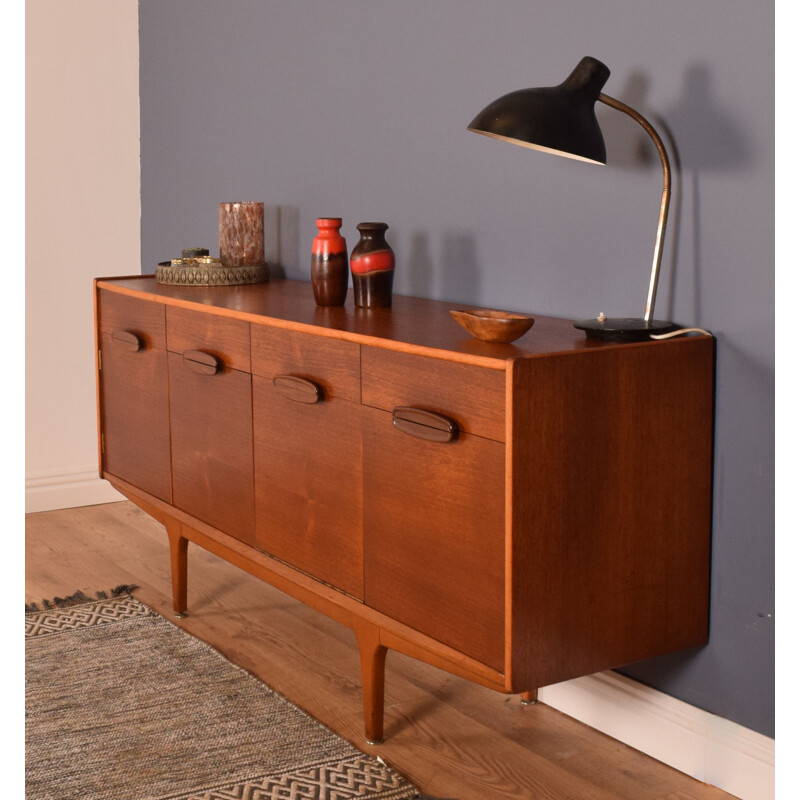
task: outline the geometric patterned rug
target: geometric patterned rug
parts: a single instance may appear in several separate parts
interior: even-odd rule
[[[415,788],[380,759],[363,753],[205,643],[188,634],[130,595],[130,587],[121,587],[94,600],[82,594],[26,608],[26,800],[352,800],[397,800],[421,797]]]

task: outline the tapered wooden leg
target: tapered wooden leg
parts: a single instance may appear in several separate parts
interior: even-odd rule
[[[173,598],[173,607],[176,617],[183,618],[187,616],[187,583],[188,561],[187,557],[188,545],[188,540],[182,536],[180,523],[174,520],[168,520],[166,526],[170,547],[172,584]]]
[[[354,627],[360,655],[363,702],[366,740],[368,744],[380,744],[383,740],[384,697],[385,661],[387,648],[380,644],[380,629],[371,624],[358,621]]]
[[[523,692],[520,697],[520,700],[523,705],[535,704],[539,702],[538,699],[538,689],[534,689],[534,690]]]

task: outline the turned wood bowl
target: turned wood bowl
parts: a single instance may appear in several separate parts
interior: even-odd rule
[[[474,337],[486,342],[505,343],[512,342],[526,333],[533,325],[535,320],[531,316],[509,312],[490,310],[451,310],[450,313],[457,323]]]

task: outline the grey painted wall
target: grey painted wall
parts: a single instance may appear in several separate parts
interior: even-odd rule
[[[377,218],[390,224],[389,241],[397,253],[397,292],[571,318],[643,314],[660,191],[660,171],[651,145],[631,120],[607,108],[598,109],[609,152],[609,166],[597,167],[537,153],[468,133],[465,126],[486,103],[513,89],[559,83],[583,55],[596,56],[612,69],[605,90],[648,115],[672,145],[676,187],[656,316],[711,329],[718,338],[718,392],[710,643],[703,648],[632,666],[624,672],[667,693],[768,735],[773,735],[774,469],[774,169],[773,12],[771,4],[740,0],[642,2],[638,0],[502,0],[345,0],[323,3],[306,0],[140,0],[142,203],[143,272],[191,245],[218,249],[217,202],[262,199],[268,206],[268,255],[288,277],[306,279],[316,216],[341,216],[350,249],[357,241],[356,223]]]

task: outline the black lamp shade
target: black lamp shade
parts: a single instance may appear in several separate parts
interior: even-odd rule
[[[471,131],[517,144],[603,165],[606,161],[605,144],[595,115],[594,106],[611,71],[595,58],[584,57],[565,81],[558,86],[518,90],[501,97],[491,103],[478,114],[468,127]]]

